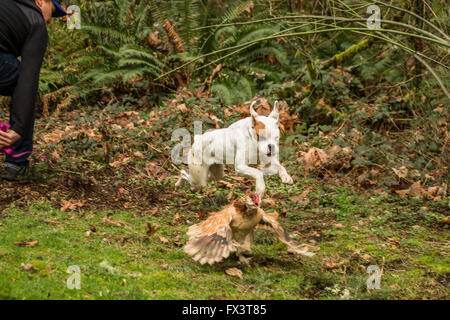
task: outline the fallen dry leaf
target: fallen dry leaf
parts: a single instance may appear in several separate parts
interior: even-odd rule
[[[172,223],[177,224],[182,224],[184,221],[183,217],[182,217],[177,213],[176,213],[173,218]]]
[[[232,179],[238,181],[244,181],[245,179],[244,177],[236,176],[228,176]]]
[[[24,247],[32,247],[38,245],[39,242],[37,241],[33,241],[27,242],[17,241],[19,242],[15,242],[12,244]]]
[[[95,232],[93,233],[97,232],[97,230],[95,226],[90,226],[89,231],[91,232]]]
[[[447,193],[447,184],[443,183],[442,186],[430,186],[427,190],[427,196],[431,199],[435,201],[441,201],[443,196],[444,197],[445,197]]]
[[[153,178],[151,177],[156,177],[160,180],[163,180],[171,175],[167,170],[160,166],[155,163],[149,163],[149,167],[145,169],[148,176],[148,177]]]
[[[399,243],[399,240],[395,238],[387,237],[387,240],[390,241],[394,242]]]
[[[59,142],[64,139],[63,136],[65,132],[58,129],[54,130],[52,132],[42,136],[41,139],[47,144],[55,144]]]
[[[148,35],[148,42],[150,46],[158,46],[162,41],[159,37],[159,31],[157,30]]]
[[[305,197],[303,197],[300,195],[294,195],[296,196],[292,196],[291,199],[292,201],[298,204],[306,206],[306,205],[310,203],[310,199]]]
[[[404,198],[409,191],[409,189],[405,189],[407,190],[395,190],[395,193],[399,195],[400,197]]]
[[[131,158],[130,157],[126,157],[124,154],[122,154],[118,156],[115,161],[108,163],[108,165],[114,168],[120,167],[119,166],[127,163]]]
[[[134,151],[134,156],[141,158],[144,158],[144,156],[142,152],[140,151],[136,151],[135,153]]]
[[[302,152],[302,157],[303,155],[302,162],[304,166],[306,170],[314,166],[323,162],[325,162],[328,160],[328,156],[326,152],[320,148],[312,147],[307,151],[309,152]]]
[[[166,238],[162,237],[159,237],[160,242],[164,243],[168,243],[169,242]]]
[[[293,133],[295,128],[295,124],[300,123],[300,121],[297,114],[290,114],[288,107],[286,103],[280,102],[279,119],[280,131],[285,132],[289,130],[290,133]],[[285,107],[282,105],[286,105]]]
[[[421,183],[422,182],[418,181],[412,184],[409,190],[409,194],[412,196],[422,196],[420,195],[425,194],[425,190],[421,187]]]
[[[183,113],[187,113],[189,111],[187,107],[186,108],[186,104],[182,103],[184,104],[181,104],[177,105],[177,109],[181,111]]]
[[[351,165],[351,160],[353,157],[354,151],[349,147],[341,147],[336,145],[331,147],[326,151],[320,148],[312,147],[306,152],[300,151],[301,157],[300,161],[301,161],[305,170],[310,170],[314,168],[320,168],[328,170],[338,170],[344,168],[349,168]]]
[[[71,199],[73,200],[62,200],[61,203],[62,204],[60,210],[64,212],[67,210],[74,210],[78,208],[80,208],[84,206],[86,202],[85,200],[75,200]]]
[[[229,268],[225,270],[225,273],[228,275],[239,278],[239,279],[243,279],[243,273],[240,269],[236,268]]]
[[[254,4],[252,0],[249,4],[249,5],[243,10],[249,14],[251,14],[251,13],[254,8]]]
[[[277,203],[276,200],[275,200],[271,198],[267,198],[262,200],[262,205],[265,206],[271,207],[275,207]]]
[[[148,227],[147,235],[149,236],[156,232],[159,228],[158,224],[157,226],[156,224],[154,227],[149,223],[147,223],[147,229]]]
[[[21,266],[23,270],[28,271],[35,271],[37,270],[35,266],[31,264],[27,264],[21,263]]]
[[[339,268],[340,267],[346,262],[344,261],[342,261],[338,263],[326,263],[325,265],[326,269],[330,270]]]
[[[56,150],[52,152],[51,155],[54,160],[58,160],[60,157]]]
[[[408,169],[404,166],[400,167],[399,169],[393,168],[392,169],[396,175],[400,178],[406,178],[408,173]]]
[[[120,222],[115,221],[111,219],[107,218],[107,216],[105,216],[102,220],[103,223],[107,223],[115,225],[119,227],[121,227],[122,226]]]
[[[307,196],[309,194],[310,190],[310,188],[308,188],[305,190],[300,194],[292,196],[290,199],[295,202],[302,205],[306,205],[309,204],[310,200]]]
[[[235,186],[231,183],[224,180],[220,180],[219,182],[223,184],[228,188],[230,188],[230,189],[234,187]]]
[[[369,261],[371,258],[372,257],[368,254],[365,254],[361,256],[364,260]]]

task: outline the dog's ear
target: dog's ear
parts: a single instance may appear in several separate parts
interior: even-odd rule
[[[250,106],[250,112],[252,119],[252,123],[255,124],[256,120],[257,119],[259,115],[257,113],[253,108],[253,107],[256,103],[256,101],[255,102],[254,100]]]
[[[271,113],[270,113],[269,117],[274,118],[277,122],[279,119],[278,102],[279,101],[275,101],[274,103],[274,107]]]

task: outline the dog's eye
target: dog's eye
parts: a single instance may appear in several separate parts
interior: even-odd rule
[[[258,139],[261,140],[265,140],[265,137],[261,135],[258,135]]]

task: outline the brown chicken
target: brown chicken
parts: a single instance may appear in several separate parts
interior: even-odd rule
[[[290,252],[310,257],[315,254],[301,249],[297,243],[288,237],[277,220],[278,216],[277,213],[267,214],[259,207],[260,201],[258,194],[254,193],[250,195],[235,201],[220,211],[212,213],[208,219],[189,228],[187,234],[190,238],[184,248],[185,252],[195,260],[203,264],[207,263],[212,264],[228,257],[231,252],[235,252],[242,263],[249,264],[244,254],[250,254],[254,239],[254,232],[257,227],[272,231],[278,236],[280,240],[288,246]]]

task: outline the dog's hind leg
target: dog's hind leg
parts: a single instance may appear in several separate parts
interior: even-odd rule
[[[181,170],[181,175],[177,182],[176,181],[175,187],[179,187],[183,186],[185,180],[186,181],[190,182],[190,176],[188,172],[184,170]]]
[[[209,167],[208,179],[211,180],[219,180],[223,178],[224,176],[224,165],[222,164],[214,164]]]
[[[209,166],[201,162],[196,162],[194,151],[194,146],[198,147],[198,141],[197,139],[193,146],[189,152],[188,159],[188,171],[184,170],[181,171],[181,176],[175,185],[177,187],[184,185],[184,181],[189,181],[192,190],[199,190],[207,185],[208,176],[208,172]]]

